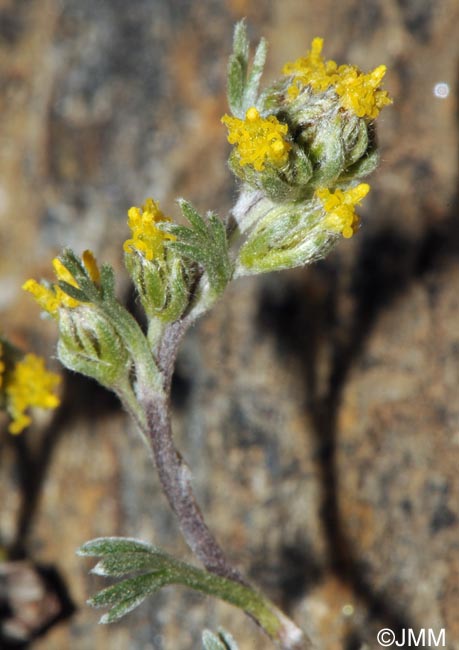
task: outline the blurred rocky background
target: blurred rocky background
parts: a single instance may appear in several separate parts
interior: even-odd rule
[[[153,195],[168,213],[177,215],[174,197],[185,196],[200,209],[227,213],[237,192],[225,164],[228,148],[220,117],[225,111],[225,72],[234,21],[246,15],[253,40],[266,35],[270,46],[266,80],[274,78],[284,62],[305,54],[314,35],[325,37],[325,56],[370,69],[383,62],[389,69],[386,86],[396,101],[377,120],[382,160],[362,210],[363,229],[315,267],[234,283],[218,306],[190,332],[183,346],[174,385],[177,442],[193,470],[195,488],[211,526],[236,565],[313,635],[318,648],[332,650],[376,649],[379,628],[445,631],[448,649],[459,649],[459,309],[458,116],[459,6],[456,0],[259,0],[199,0],[0,0],[0,327],[19,346],[52,357],[56,333],[53,324],[39,319],[38,308],[19,288],[27,277],[50,277],[50,260],[62,247],[89,248],[119,269],[119,295],[134,301],[121,265],[127,208]],[[62,409],[14,439],[4,430],[0,438],[0,545],[16,565],[0,575],[3,590],[15,584],[16,609],[9,612],[9,624],[23,631],[23,642],[14,646],[39,650],[180,650],[199,648],[201,628],[224,626],[240,641],[241,650],[268,648],[268,643],[249,620],[230,607],[171,587],[114,626],[98,626],[99,613],[85,607],[85,601],[104,581],[88,575],[89,564],[74,555],[76,546],[99,535],[140,536],[190,560],[140,440],[112,397],[84,379],[65,374]]]

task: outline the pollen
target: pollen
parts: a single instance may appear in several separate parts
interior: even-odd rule
[[[142,208],[135,207],[131,207],[128,212],[128,225],[132,232],[132,237],[124,242],[123,248],[126,253],[132,254],[133,250],[137,250],[148,260],[158,259],[164,257],[164,245],[165,241],[170,240],[174,241],[176,237],[158,228],[157,224],[163,222],[170,222],[171,220],[162,213],[157,202],[150,198],[148,198]]]
[[[7,409],[12,418],[9,430],[11,434],[18,434],[31,423],[31,417],[25,412],[32,407],[37,407],[45,409],[55,409],[60,403],[55,391],[60,382],[60,376],[46,370],[43,359],[33,354],[27,354],[21,361],[17,362],[9,377],[5,387]]]
[[[359,225],[359,218],[355,211],[354,207],[360,203],[370,190],[370,186],[364,182],[355,187],[345,191],[337,189],[332,193],[329,189],[323,188],[316,190],[316,195],[322,203],[322,206],[326,214],[324,224],[327,229],[342,234],[344,238],[349,238],[353,236],[357,230]]]
[[[285,139],[288,133],[288,125],[280,123],[274,115],[262,119],[256,107],[252,107],[247,110],[245,120],[225,115],[220,119],[228,129],[228,142],[236,146],[240,165],[250,165],[257,171],[263,171],[267,163],[279,168],[285,165],[288,159],[288,154],[291,147],[290,143]]]
[[[292,99],[296,98],[304,88],[309,87],[315,92],[321,92],[333,87],[340,100],[341,104],[345,109],[353,111],[358,117],[376,118],[383,107],[392,103],[387,91],[380,89],[381,82],[386,72],[386,66],[381,65],[368,73],[363,73],[357,66],[349,65],[338,66],[336,62],[332,60],[325,61],[322,56],[323,39],[315,38],[312,42],[310,51],[306,56],[284,65],[283,73],[292,76],[292,82],[288,89],[288,96]]]

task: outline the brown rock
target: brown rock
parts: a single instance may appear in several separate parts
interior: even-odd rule
[[[137,0],[133,2],[7,1],[0,4],[0,75],[2,82],[0,140],[0,302],[2,331],[20,346],[52,354],[56,332],[18,288],[28,276],[49,276],[49,260],[66,244],[80,251],[88,247],[121,270],[126,208],[153,194],[169,214],[178,214],[172,199],[184,195],[200,208],[227,212],[235,193],[225,165],[226,143],[218,118],[225,110],[225,69],[233,21],[246,14],[253,36],[267,35],[271,45],[267,78],[274,78],[283,62],[303,54],[314,36],[324,35],[326,56],[369,68],[384,62],[388,67],[387,86],[395,100],[378,121],[383,160],[365,205],[361,233],[313,268],[238,282],[187,337],[179,361],[175,391],[176,439],[193,471],[196,490],[210,525],[235,563],[306,628],[323,648],[377,648],[376,631],[383,627],[446,630],[447,646],[459,649],[457,617],[459,556],[458,462],[459,458],[458,357],[457,97],[458,9],[456,2],[377,1],[250,3],[240,1],[187,3]],[[86,382],[71,379],[67,385],[65,407],[50,426],[38,422],[18,445],[1,436],[1,542],[37,562],[51,562],[62,575],[79,612],[33,644],[39,650],[198,649],[201,629],[224,624],[240,642],[241,650],[268,647],[265,638],[233,608],[178,589],[167,589],[114,627],[97,626],[98,615],[83,603],[104,581],[86,575],[90,565],[73,554],[86,538],[120,534],[146,538],[190,560],[142,445],[114,402]],[[442,99],[433,94],[437,82],[447,83],[450,95]],[[119,294],[127,293],[127,279],[119,271]]]

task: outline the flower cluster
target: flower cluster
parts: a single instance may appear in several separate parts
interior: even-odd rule
[[[325,188],[316,190],[316,196],[322,201],[324,209],[326,213],[325,226],[330,229],[342,234],[344,238],[351,238],[357,229],[359,224],[359,219],[353,207],[359,204],[370,190],[370,186],[366,183],[362,183],[357,186],[345,191],[337,189],[333,192]]]
[[[173,254],[171,247],[177,239],[176,235],[166,228],[174,226],[171,219],[163,214],[158,203],[149,197],[142,207],[131,207],[128,212],[128,225],[132,233],[132,237],[124,242],[125,262],[126,267],[133,281],[148,318],[154,321],[158,319],[163,322],[168,322],[175,319],[182,313],[187,301],[187,272],[180,257]]]
[[[354,112],[359,117],[376,118],[383,107],[392,103],[386,91],[379,88],[386,71],[386,66],[380,65],[371,72],[366,74],[361,72],[356,66],[347,64],[339,66],[334,60],[325,61],[321,55],[323,44],[323,39],[315,38],[307,55],[287,64],[283,68],[283,73],[293,78],[288,90],[289,98],[297,98],[300,93],[309,87],[315,92],[322,92],[333,86],[336,93],[340,98],[343,107]]]
[[[388,93],[380,87],[386,68],[383,64],[366,74],[351,64],[340,65],[322,57],[323,39],[315,38],[307,55],[283,66],[283,76],[258,95],[257,49],[252,69],[257,73],[247,73],[249,45],[243,24],[236,31],[234,53],[230,61],[228,91],[229,102],[235,117],[225,115],[221,120],[228,128],[228,142],[233,145],[229,160],[230,169],[242,182],[240,198],[232,212],[239,230],[244,237],[236,264],[236,276],[303,265],[323,257],[340,236],[350,238],[358,231],[359,218],[355,210],[371,188],[360,180],[374,170],[379,160],[373,123],[383,107],[391,103]],[[246,108],[245,119],[241,117],[241,110],[249,101],[254,102]]]
[[[159,208],[159,204],[149,197],[146,201],[142,208],[135,207],[131,207],[128,212],[128,225],[132,232],[132,237],[124,242],[124,251],[129,254],[135,250],[140,252],[147,260],[157,259],[163,257],[164,253],[164,243],[169,240],[175,240],[174,236],[165,232],[158,227],[158,223],[171,222],[170,218],[164,216]]]
[[[262,171],[267,163],[280,168],[286,163],[291,146],[285,138],[288,132],[288,126],[279,122],[275,116],[270,115],[264,120],[254,106],[247,110],[244,120],[224,114],[221,120],[227,127],[229,131],[228,138],[229,143],[237,146],[240,165],[252,165],[256,171]]]
[[[31,408],[38,407],[44,409],[54,409],[60,404],[59,399],[56,394],[56,390],[60,382],[60,376],[46,370],[43,359],[33,354],[27,354],[17,359],[20,354],[16,351],[12,359],[6,360],[5,346],[0,343],[0,395],[2,404],[12,419],[8,431],[13,434],[18,434],[31,423],[31,418],[27,411]]]

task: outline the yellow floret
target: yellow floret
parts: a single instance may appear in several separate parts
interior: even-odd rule
[[[359,226],[359,218],[355,211],[354,206],[359,204],[370,190],[370,186],[366,183],[362,183],[357,186],[348,190],[344,191],[337,189],[333,192],[325,188],[316,189],[316,195],[321,201],[326,214],[325,223],[325,227],[332,231],[340,233],[346,238],[351,238]]]
[[[43,359],[33,354],[28,354],[16,364],[9,377],[5,389],[8,410],[12,418],[9,431],[14,434],[20,433],[31,421],[30,417],[25,411],[31,407],[38,407],[48,409],[56,408],[60,402],[54,391],[60,382],[59,376],[46,370]]]
[[[82,260],[83,264],[86,269],[91,280],[97,284],[100,282],[100,272],[98,266],[97,261],[93,253],[89,250],[85,250],[82,254]]]
[[[293,76],[293,80],[288,90],[288,94],[292,99],[298,96],[301,90],[308,86],[315,92],[321,92],[333,86],[335,91],[340,98],[343,107],[354,112],[359,117],[376,118],[383,107],[393,102],[385,91],[379,88],[386,71],[386,66],[380,65],[371,72],[366,74],[353,65],[344,65],[338,66],[336,62],[332,60],[325,61],[321,55],[324,40],[316,37],[312,42],[310,52],[304,57],[299,58],[294,62],[285,64],[283,70],[284,74]]]
[[[305,57],[301,57],[294,62],[286,63],[283,68],[282,72],[287,75],[294,75],[294,81],[287,91],[290,97],[296,97],[304,86],[308,85],[316,91],[322,91],[327,89],[331,84],[331,75],[337,70],[337,65],[333,60],[325,61],[321,55],[323,44],[323,39],[316,37],[311,44],[311,49]]]
[[[132,232],[132,238],[125,241],[123,247],[126,253],[130,253],[134,250],[140,251],[147,260],[157,259],[163,257],[164,253],[164,242],[167,240],[176,240],[175,236],[167,233],[158,228],[156,224],[163,222],[170,222],[171,220],[162,213],[157,202],[149,197],[142,208],[135,207],[131,207],[128,212],[128,225]]]
[[[49,287],[41,284],[33,279],[29,279],[21,286],[25,291],[30,292],[41,308],[55,318],[58,318],[60,307],[73,308],[78,307],[82,302],[71,297],[56,284]],[[82,253],[82,262],[89,276],[92,281],[98,283],[100,279],[100,272],[95,257],[91,251],[87,250]],[[78,288],[78,284],[72,274],[64,265],[59,258],[55,258],[52,262],[53,267],[57,280],[65,282],[73,287]]]
[[[78,289],[78,284],[73,276],[57,257],[52,262],[55,274],[58,280],[65,282]],[[76,308],[81,302],[65,293],[58,285],[54,285],[53,290],[60,307]]]
[[[42,309],[54,317],[58,317],[58,311],[60,306],[60,302],[54,290],[42,285],[33,279],[29,279],[22,285],[22,289],[30,293]]]
[[[381,90],[379,87],[386,72],[386,66],[381,65],[368,74],[361,73],[355,66],[342,66],[337,70],[342,70],[339,74],[339,78],[336,82],[335,89],[337,93],[341,98],[342,105],[346,108],[352,110],[359,117],[363,117],[376,118],[383,107],[392,103],[392,101],[389,97],[387,91]]]
[[[225,115],[220,120],[228,127],[228,143],[236,145],[240,164],[253,166],[256,171],[263,171],[267,162],[277,167],[282,167],[287,161],[291,145],[285,139],[288,133],[288,126],[279,122],[275,116],[261,117],[258,111],[254,106],[247,110],[245,120]]]
[[[32,295],[41,308],[55,318],[58,318],[60,307],[76,308],[81,303],[64,292],[59,286],[55,284],[50,288],[39,283],[33,279],[29,279],[22,285],[22,289],[32,294]],[[78,286],[73,277],[56,257],[53,261],[54,269],[58,280],[64,281],[73,286]]]
[[[62,263],[59,258],[54,258],[52,262],[53,268],[56,276],[58,280],[65,282],[77,288],[78,285],[75,279],[68,269]]]

